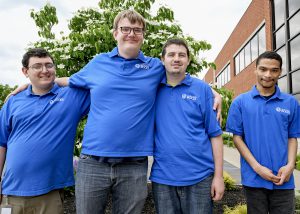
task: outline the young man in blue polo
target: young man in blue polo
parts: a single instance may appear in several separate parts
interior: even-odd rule
[[[293,172],[295,164],[297,149],[297,137],[300,137],[300,132],[299,127],[300,119],[298,110],[299,106],[297,100],[292,96],[288,94],[282,93],[276,83],[281,74],[282,58],[275,52],[269,51],[262,54],[257,58],[255,73],[257,81],[256,85],[250,91],[239,96],[234,100],[230,108],[227,123],[227,130],[233,133],[233,139],[235,144],[241,155],[241,168],[242,182],[245,190],[248,214],[283,213],[290,214],[294,213],[294,181]]]
[[[32,213],[51,214],[56,213],[63,213],[62,188],[74,185],[73,162],[73,151],[77,125],[83,115],[88,114],[89,106],[89,92],[80,89],[62,88],[54,83],[55,75],[55,66],[54,61],[50,54],[43,49],[36,48],[30,50],[24,54],[22,62],[23,66],[22,70],[25,76],[29,78],[31,85],[25,90],[10,98],[3,106],[0,112],[0,174],[2,175],[3,166],[5,162],[5,170],[2,182],[2,192],[3,196],[1,206],[1,213],[11,213],[15,214]]]
[[[172,39],[167,41],[163,48],[162,55],[162,61],[165,66],[166,72],[166,76],[162,81],[159,88],[156,101],[155,130],[154,162],[152,168],[151,177],[156,210],[158,214],[163,214],[186,213],[192,214],[201,213],[205,214],[212,213],[212,200],[220,200],[224,194],[223,169],[223,143],[221,135],[222,131],[216,119],[216,115],[212,108],[213,104],[213,95],[209,86],[201,80],[192,77],[185,72],[190,62],[189,50],[184,40],[178,39]]]

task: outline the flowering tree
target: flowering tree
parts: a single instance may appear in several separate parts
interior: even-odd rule
[[[39,29],[38,33],[42,40],[31,44],[36,47],[42,47],[48,50],[53,56],[57,65],[57,76],[69,76],[78,71],[90,60],[98,53],[111,51],[116,45],[112,35],[112,28],[114,17],[121,11],[127,9],[133,9],[139,12],[146,19],[147,25],[147,29],[142,50],[146,56],[159,57],[163,46],[167,39],[175,37],[184,38],[189,44],[191,51],[191,63],[188,70],[191,74],[195,74],[203,69],[215,65],[204,60],[198,58],[199,52],[209,50],[212,46],[205,41],[198,41],[189,36],[185,36],[182,31],[180,26],[174,22],[174,14],[172,10],[165,6],[161,6],[157,11],[155,15],[150,14],[151,7],[156,0],[101,0],[98,4],[99,8],[79,9],[70,21],[68,25],[70,32],[67,36],[62,32],[59,38],[52,31],[52,27],[59,22],[56,13],[56,8],[48,3],[39,11],[31,10],[31,16]]]

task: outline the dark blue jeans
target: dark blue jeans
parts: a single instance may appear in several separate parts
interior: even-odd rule
[[[188,186],[172,186],[160,184],[153,182],[152,187],[154,198],[156,210],[157,214],[211,214],[212,212],[211,186],[212,180],[212,176],[211,176],[194,185]]]
[[[295,201],[295,194],[294,190],[280,190],[278,189],[270,190],[263,188],[256,188],[248,187],[244,186],[245,193],[246,197],[247,207],[247,213],[250,214],[268,214],[266,213],[275,214],[292,214],[294,213]]]
[[[143,208],[145,200],[147,196],[147,169],[148,163],[147,159],[140,161],[136,161],[117,163],[108,163],[100,162],[88,155],[81,155],[78,165],[78,169],[76,177],[76,206],[77,214],[99,214],[104,213],[105,207],[106,206],[109,192],[112,192],[112,214],[140,214]]]

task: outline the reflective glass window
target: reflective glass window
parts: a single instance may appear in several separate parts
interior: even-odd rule
[[[297,71],[291,74],[292,80],[292,93],[300,93],[300,70]]]
[[[296,34],[300,32],[300,11],[298,11],[296,15],[295,13],[295,17],[294,15],[289,21],[290,37],[291,38],[295,36]],[[298,0],[299,1],[300,3],[300,0]]]
[[[296,37],[290,42],[291,58],[291,70],[297,70],[295,69],[300,68],[300,35]]]
[[[284,76],[286,73],[286,69],[287,71],[286,66],[286,55],[285,46],[284,46],[278,50],[277,49],[277,53],[282,57],[282,74],[280,75]]]
[[[298,0],[290,0],[288,1],[289,7],[289,17],[296,11],[300,8],[300,1]]]
[[[239,53],[235,58],[235,75],[237,75],[240,71],[240,66]]]
[[[262,28],[261,29],[258,34],[259,40],[259,54],[261,54],[266,51],[266,37],[265,30],[265,26]]]
[[[252,38],[251,43],[251,61],[254,61],[258,56],[258,36],[256,35]]]
[[[251,62],[251,56],[250,47],[250,43],[248,43],[245,47],[244,51],[245,49],[245,67],[249,65]]]
[[[274,36],[275,36],[275,49],[279,48],[281,46],[285,43],[285,26],[282,27],[276,32]]]
[[[274,10],[276,11],[274,11],[276,19],[275,20],[275,29],[278,29],[280,25],[284,23],[284,18],[285,2],[284,0],[274,0]],[[295,0],[298,1],[300,0]]]
[[[278,85],[281,91],[287,93],[288,92],[287,89],[287,77],[286,76],[281,78],[278,80]]]

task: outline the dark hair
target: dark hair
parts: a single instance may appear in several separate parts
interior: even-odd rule
[[[186,48],[187,52],[188,58],[190,57],[190,53],[187,43],[186,44],[185,40],[176,38],[172,38],[174,39],[169,39],[164,45],[162,51],[162,57],[164,57],[166,53],[166,48],[171,45],[173,44],[181,46],[184,46]]]
[[[54,60],[53,57],[50,55],[51,54],[44,49],[42,48],[32,48],[34,49],[29,49],[23,56],[22,63],[23,67],[28,68],[29,60],[32,57],[36,57],[41,58],[50,57],[52,60],[54,64]]]
[[[256,67],[257,67],[260,61],[260,60],[265,59],[272,59],[277,60],[280,64],[280,70],[282,67],[282,60],[281,56],[277,53],[273,51],[267,51],[258,56],[257,60],[256,61]]]

